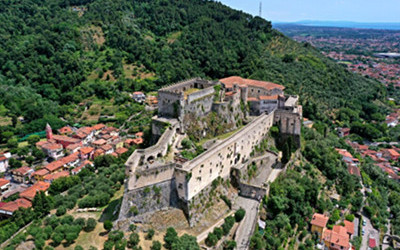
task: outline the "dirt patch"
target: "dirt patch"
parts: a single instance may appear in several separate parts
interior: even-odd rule
[[[88,27],[86,27],[81,29],[81,40],[86,50],[92,49],[94,46],[92,45],[96,45],[100,46],[104,44],[105,40],[104,33],[101,27],[92,25]]]
[[[136,78],[144,79],[153,77],[156,75],[152,72],[147,72],[146,68],[143,66],[139,66],[141,67],[131,64],[124,64],[123,66],[125,77],[125,78],[132,79],[138,79]]]

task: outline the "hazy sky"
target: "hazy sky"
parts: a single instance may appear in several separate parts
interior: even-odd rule
[[[303,20],[336,21],[374,22],[400,22],[400,0],[262,0],[262,17],[268,20],[289,22]],[[242,10],[253,15],[258,15],[260,0],[219,0],[223,3],[233,8]]]

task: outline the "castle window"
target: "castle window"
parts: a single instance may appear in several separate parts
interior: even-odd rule
[[[210,174],[212,174],[212,169],[210,169]]]
[[[183,189],[183,187],[182,183],[179,183],[178,187],[179,189]]]

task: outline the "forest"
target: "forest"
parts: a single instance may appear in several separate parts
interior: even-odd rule
[[[230,8],[214,1],[187,0],[170,1],[164,0],[151,1],[147,0],[132,1],[120,0],[76,0],[72,1],[58,0],[23,0],[16,2],[8,0],[0,2],[0,38],[0,115],[12,119],[9,125],[1,127],[1,131],[11,130],[18,135],[35,132],[48,121],[56,129],[64,124],[59,118],[73,116],[77,104],[90,97],[124,103],[127,93],[139,90],[147,91],[155,90],[160,86],[188,78],[200,76],[205,78],[216,79],[233,75],[275,82],[286,86],[286,92],[301,95],[305,114],[313,114],[316,119],[327,120],[333,110],[340,107],[347,107],[354,110],[362,110],[362,103],[368,103],[386,96],[386,90],[377,82],[348,72],[339,65],[321,55],[318,51],[308,44],[296,43],[272,28],[270,22]],[[24,117],[23,126],[18,126],[18,117]]]

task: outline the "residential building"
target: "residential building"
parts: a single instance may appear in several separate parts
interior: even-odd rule
[[[28,200],[23,198],[20,198],[14,201],[8,202],[4,204],[0,207],[0,216],[3,217],[11,217],[15,211],[19,209],[20,208],[28,208],[32,207],[32,205],[31,201]]]
[[[40,181],[39,181],[33,185],[25,190],[18,195],[22,198],[24,198],[30,201],[33,201],[34,198],[38,192],[43,191],[47,196],[47,190],[49,189],[50,185],[51,184],[46,182]]]
[[[22,167],[15,169],[11,171],[13,180],[20,183],[28,183],[31,177],[31,175],[34,171],[33,169],[27,166],[22,166]]]
[[[79,156],[81,160],[92,159],[93,157],[94,151],[95,149],[91,147],[84,147],[79,150]]]
[[[52,183],[55,180],[62,177],[68,177],[70,175],[69,172],[64,170],[65,171],[58,172],[51,174],[47,175],[44,177],[44,181],[48,183]]]
[[[350,133],[350,128],[338,128],[338,136],[341,137],[345,137],[349,135]]]
[[[7,155],[1,154],[0,155],[0,173],[2,173],[6,172],[9,166],[9,157],[5,156]]]
[[[45,143],[47,144],[43,144],[41,147],[43,151],[47,156],[56,160],[64,156],[63,146],[61,144],[53,143]]]
[[[34,172],[33,172],[31,176],[33,177],[34,181],[38,182],[39,181],[43,181],[45,175],[49,174],[49,171],[45,168],[43,168],[38,170]]]
[[[10,186],[10,181],[6,179],[2,178],[0,178],[0,192],[3,193],[3,192],[8,190]]]
[[[324,230],[322,239],[326,247],[331,250],[346,250],[350,249],[349,234],[348,236],[347,231],[345,227],[337,225],[334,225],[332,229],[333,230],[327,229]]]
[[[146,97],[144,93],[143,92],[139,92],[139,91],[137,92],[133,92],[132,97],[135,101],[141,103],[145,101],[146,99]]]
[[[311,224],[311,232],[314,233],[314,232],[318,234],[321,237],[323,233],[324,228],[325,228],[328,221],[329,221],[329,217],[325,215],[317,213],[314,213],[312,217]]]

